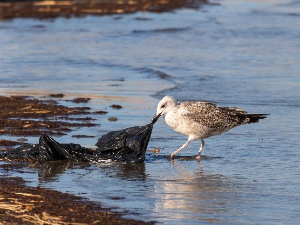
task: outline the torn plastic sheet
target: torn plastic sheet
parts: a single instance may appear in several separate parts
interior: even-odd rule
[[[12,160],[15,159],[31,159],[41,161],[69,160],[76,161],[90,161],[92,162],[109,159],[114,161],[133,162],[144,162],[147,147],[153,128],[153,122],[144,126],[136,126],[117,131],[110,132],[101,137],[96,144],[97,148],[95,149],[85,148],[78,144],[60,144],[51,137],[44,134],[40,135],[39,144],[31,145],[23,147],[19,147],[5,152],[0,152],[0,158],[4,158]]]

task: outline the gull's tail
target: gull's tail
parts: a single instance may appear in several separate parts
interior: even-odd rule
[[[262,119],[266,118],[269,114],[250,114],[246,111],[242,109],[235,107],[222,107],[222,109],[234,114],[236,116],[240,119],[240,124],[244,124],[255,123],[259,122],[260,119]]]
[[[248,121],[247,123],[255,123],[259,122],[260,119],[262,119],[266,118],[269,114],[247,114],[246,117]]]

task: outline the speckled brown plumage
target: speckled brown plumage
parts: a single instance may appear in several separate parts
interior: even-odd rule
[[[202,144],[199,153],[201,153],[204,143],[203,139],[206,138],[223,133],[237,126],[249,123],[253,123],[257,122],[261,119],[266,118],[267,114],[250,114],[242,109],[234,107],[220,107],[213,103],[200,101],[188,101],[177,104],[176,100],[170,96],[166,96],[158,103],[156,118],[164,114],[165,121],[171,128],[180,133],[188,136],[188,141],[179,149],[175,153],[186,147],[191,140],[202,139]]]

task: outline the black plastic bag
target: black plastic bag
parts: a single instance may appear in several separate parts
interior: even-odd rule
[[[96,144],[97,148],[95,149],[84,148],[78,144],[60,144],[52,138],[44,134],[40,135],[39,144],[20,147],[6,152],[0,152],[0,158],[13,159],[35,159],[39,161],[71,160],[74,161],[89,161],[93,162],[105,159],[110,159],[115,161],[136,162],[144,162],[147,147],[153,128],[153,122],[144,126],[137,126],[124,129],[123,130],[110,132],[100,138]]]
[[[152,132],[153,126],[152,122],[150,124],[143,126],[137,126],[128,128],[123,130],[111,132],[101,137],[96,144],[97,148],[97,155],[102,158],[110,159],[118,161],[125,161],[144,162],[145,158],[146,149]]]

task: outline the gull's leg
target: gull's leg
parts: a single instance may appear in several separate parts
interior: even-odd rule
[[[201,139],[201,144],[198,154],[197,153],[196,159],[200,159],[201,158],[201,154],[204,147],[205,142],[203,141],[205,140]]]
[[[184,144],[178,149],[170,155],[170,158],[172,158],[179,152],[183,149],[187,147],[190,141],[189,139],[185,144]]]

